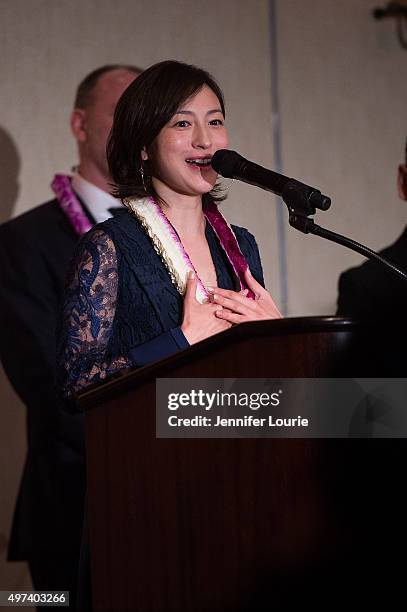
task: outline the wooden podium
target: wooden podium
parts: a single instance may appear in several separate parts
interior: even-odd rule
[[[349,377],[398,375],[398,365],[390,368],[388,360],[381,359],[372,329],[360,328],[351,321],[334,318],[305,318],[251,323],[238,326],[153,365],[128,373],[80,396],[79,404],[86,414],[88,478],[88,513],[94,611],[179,612],[270,610],[278,605],[316,602],[316,597],[352,578],[352,568],[367,560],[369,521],[361,529],[357,519],[368,504],[377,502],[370,485],[358,478],[366,473],[366,462],[372,459],[371,451],[361,457],[357,440],[266,439],[157,439],[155,428],[155,378],[244,377]]]

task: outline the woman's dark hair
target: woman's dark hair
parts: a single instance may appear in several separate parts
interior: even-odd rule
[[[146,70],[125,90],[116,107],[112,130],[107,147],[107,156],[110,173],[114,182],[113,196],[123,199],[129,197],[143,198],[149,196],[160,199],[154,190],[149,176],[149,162],[142,161],[141,154],[144,147],[149,148],[163,127],[167,124],[184,102],[206,85],[214,92],[218,99],[223,113],[225,115],[224,97],[220,87],[209,73],[197,67],[176,61],[169,60],[155,64]],[[204,194],[203,199],[222,200],[226,197],[219,194],[219,188],[215,187],[209,194]],[[140,171],[142,167],[145,173],[144,184]]]

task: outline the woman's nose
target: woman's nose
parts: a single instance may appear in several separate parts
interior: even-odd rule
[[[194,129],[193,136],[193,141],[192,143],[194,147],[199,148],[206,149],[211,146],[211,140],[210,133],[207,126],[200,125],[196,125]]]

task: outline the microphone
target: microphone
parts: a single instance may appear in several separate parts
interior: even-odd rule
[[[324,195],[317,189],[304,184],[298,181],[267,169],[244,158],[235,151],[220,149],[214,153],[211,160],[211,164],[213,169],[224,177],[236,179],[272,192],[277,195],[282,197],[290,209],[295,210],[300,213],[311,214],[315,214],[315,208],[322,210],[327,210],[331,204],[330,198]]]

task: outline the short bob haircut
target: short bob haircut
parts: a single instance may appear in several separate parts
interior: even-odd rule
[[[160,199],[153,188],[148,160],[142,162],[141,153],[144,147],[149,148],[161,130],[170,120],[186,100],[201,90],[206,85],[214,92],[218,99],[224,116],[225,112],[224,97],[220,87],[209,73],[195,66],[171,60],[167,60],[156,64],[147,69],[128,87],[119,100],[115,112],[112,130],[107,147],[107,156],[110,173],[114,182],[113,195],[122,199],[130,197],[143,198],[151,196],[159,201]],[[211,193],[203,195],[203,204],[210,199],[218,202],[226,197],[219,193],[219,187],[215,186]],[[144,171],[144,185],[140,171],[142,167]]]

